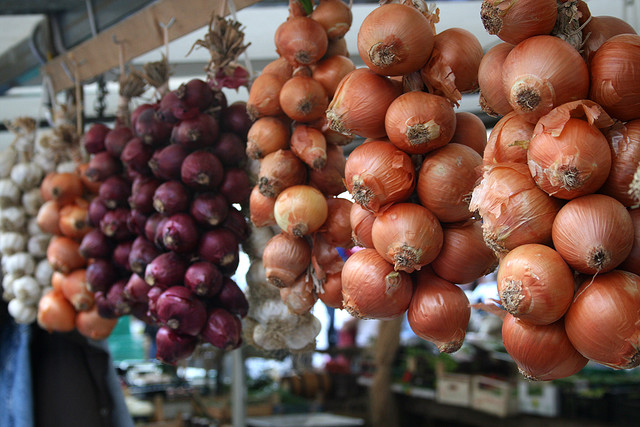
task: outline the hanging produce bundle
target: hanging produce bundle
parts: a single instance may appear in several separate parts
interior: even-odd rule
[[[581,370],[589,360],[618,369],[630,369],[640,364],[638,295],[640,291],[638,211],[640,164],[638,131],[640,120],[640,38],[628,24],[618,18],[591,16],[584,1],[519,2],[506,9],[499,0],[484,0],[480,11],[485,29],[504,41],[487,52],[479,67],[480,104],[486,112],[503,116],[492,130],[483,158],[483,178],[472,194],[470,208],[481,216],[484,241],[500,258],[497,283],[500,302],[507,312],[502,328],[504,346],[526,378],[549,381],[569,376]]]

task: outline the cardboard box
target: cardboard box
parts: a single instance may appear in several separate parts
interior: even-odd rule
[[[451,405],[469,407],[471,400],[471,376],[466,374],[441,373],[436,376],[436,393],[435,397],[437,402]]]
[[[479,375],[473,375],[471,382],[471,407],[477,410],[491,414],[500,417],[506,417],[517,414],[518,409],[517,390],[515,385],[510,382],[490,377]]]
[[[533,382],[522,379],[518,381],[518,402],[519,412],[523,413],[543,416],[548,417],[555,417],[559,415],[560,411],[560,391],[558,387],[552,383],[546,382]]]

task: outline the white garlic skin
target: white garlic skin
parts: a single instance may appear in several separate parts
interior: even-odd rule
[[[1,152],[0,153],[0,178],[6,178],[10,176],[10,173],[14,165],[16,164],[18,157],[17,151],[13,147],[9,147],[9,148]]]
[[[59,173],[73,173],[76,171],[77,167],[76,163],[73,161],[64,161],[66,162],[59,163],[56,168],[56,172]]]
[[[16,297],[13,290],[13,285],[14,281],[19,277],[11,274],[5,274],[2,279],[3,298],[6,302]]]
[[[30,276],[23,276],[13,281],[13,292],[16,299],[22,300],[25,304],[29,304],[34,305],[39,301],[41,294],[41,288],[36,279]]]
[[[20,201],[21,191],[17,184],[10,179],[2,179],[0,182],[0,208],[7,208],[13,206],[18,205]]]
[[[37,308],[33,305],[28,304],[18,299],[14,299],[9,302],[8,306],[8,310],[9,314],[13,317],[16,323],[23,324],[31,324],[36,320],[37,316]]]
[[[26,214],[23,208],[16,206],[5,208],[0,209],[0,230],[5,231],[12,231],[21,232],[26,222]]]
[[[35,270],[35,261],[33,257],[28,253],[24,252],[20,252],[9,256],[4,256],[1,261],[4,272],[9,274],[13,274],[17,276],[32,275]]]
[[[42,259],[44,260],[39,261],[36,267],[34,276],[38,283],[42,287],[47,287],[51,285],[51,280],[53,272],[53,269],[47,259]]]
[[[34,163],[18,163],[11,169],[11,179],[15,182],[18,187],[24,191],[30,190],[37,186],[42,181],[43,175],[43,171],[41,167]]]
[[[37,219],[38,218],[34,216],[28,220],[27,227],[27,231],[28,235],[32,236],[35,235],[42,233],[42,231],[38,224]]]
[[[3,255],[10,255],[16,253],[25,251],[27,243],[27,238],[24,234],[16,232],[0,232],[0,253]]]
[[[40,207],[44,202],[39,187],[36,186],[32,189],[23,193],[22,198],[22,206],[27,214],[31,216],[36,216]]]

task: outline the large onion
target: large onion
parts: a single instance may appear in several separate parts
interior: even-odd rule
[[[618,268],[624,270],[640,275],[640,208],[636,208],[629,211],[633,222],[635,232],[634,235],[634,242],[631,251],[629,255],[625,260]]]
[[[582,30],[584,42],[583,49],[583,56],[588,63],[602,44],[612,37],[619,34],[637,34],[632,26],[623,20],[619,18],[611,16],[592,16]]]
[[[608,131],[606,135],[612,150],[612,165],[607,179],[599,192],[603,193],[615,198],[627,207],[640,205],[640,186],[633,186],[634,176],[640,168],[640,119],[629,122],[625,124],[614,127]]]
[[[490,115],[505,115],[513,110],[509,103],[502,84],[502,70],[505,59],[514,46],[507,43],[500,43],[488,50],[481,60],[478,70],[478,83],[480,91],[479,102],[481,109],[486,113]]]
[[[484,0],[481,6],[481,16],[483,25],[489,34],[495,34],[501,39],[509,43],[516,44],[530,37],[550,33],[553,29],[556,22],[557,8],[555,0],[524,0],[520,1]]]
[[[320,191],[313,187],[305,185],[296,185],[287,188],[279,194],[274,205],[274,216],[277,224],[286,233],[299,237],[313,233],[321,227],[327,218],[328,212],[328,208],[326,200],[324,196]]]
[[[264,250],[262,259],[266,274],[267,281],[278,288],[292,286],[296,278],[306,270],[311,259],[311,249],[306,240],[283,233],[279,233],[272,237],[267,243]]]
[[[500,119],[495,125],[491,131],[483,155],[483,163],[486,165],[497,163],[521,163],[526,164],[527,160],[527,151],[535,126],[527,121],[517,113],[512,111]]]

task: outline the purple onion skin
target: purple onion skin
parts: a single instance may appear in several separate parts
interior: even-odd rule
[[[158,223],[156,227],[154,236],[152,241],[156,247],[165,251],[163,235],[164,225],[168,219],[168,217],[163,217]]]
[[[158,226],[162,221],[168,219],[160,213],[155,213],[150,215],[147,220],[145,224],[144,232],[144,236],[150,241],[155,244],[156,233]]]
[[[206,110],[212,103],[214,96],[213,92],[206,82],[200,79],[193,79],[180,85],[176,91],[178,98],[182,100],[188,108],[196,108],[200,111]]]
[[[102,151],[93,155],[89,162],[87,170],[85,171],[85,175],[91,182],[101,182],[114,175],[121,173],[122,169],[122,165],[118,159],[114,158],[111,154],[106,151]]]
[[[178,213],[169,217],[162,227],[162,239],[164,247],[169,250],[179,253],[186,253],[191,252],[198,246],[199,233],[198,228],[192,216],[186,213]]]
[[[198,296],[207,298],[212,297],[218,294],[222,288],[223,284],[223,276],[219,269],[212,263],[205,261],[200,261],[190,265],[185,274],[184,279],[184,285]]]
[[[128,200],[131,209],[136,209],[143,213],[148,214],[154,212],[153,203],[153,196],[157,188],[161,183],[158,179],[144,177],[134,180],[132,187],[132,193]]]
[[[114,319],[118,317],[115,311],[115,307],[111,303],[107,296],[107,291],[97,291],[94,295],[94,301],[97,307],[97,310],[100,317],[108,319]]]
[[[200,334],[203,340],[220,349],[229,350],[237,348],[242,344],[242,325],[240,320],[237,316],[222,308],[214,308],[209,311],[206,323]]]
[[[147,266],[145,270],[145,280],[149,285],[153,286],[157,285],[166,288],[183,284],[184,275],[188,266],[187,262],[179,255],[174,252],[165,252],[152,260]]]
[[[217,228],[206,232],[201,238],[198,249],[198,254],[201,259],[215,264],[219,266],[231,265],[239,259],[239,243],[234,233],[229,230],[222,228]]]
[[[80,254],[86,259],[93,258],[105,258],[110,256],[113,250],[113,242],[98,229],[92,229],[82,239],[79,249]]]
[[[251,230],[247,221],[246,217],[237,209],[233,206],[229,206],[229,211],[227,216],[221,225],[224,228],[228,229],[234,233],[240,242],[246,240],[249,236]]]
[[[94,227],[98,227],[100,225],[100,221],[109,210],[100,197],[95,197],[90,203],[88,209],[88,216],[90,225]]]
[[[243,318],[247,315],[249,307],[247,299],[245,295],[236,282],[228,277],[223,277],[223,285],[221,290],[217,295],[215,299],[214,305],[220,307],[224,308],[230,312]]]
[[[132,302],[131,307],[131,315],[138,319],[146,324],[153,324],[156,322],[150,317],[147,303]]]
[[[156,111],[158,107],[158,104],[154,104],[144,103],[146,104],[142,104],[135,108],[131,114],[131,128],[134,129],[141,114],[148,109],[150,109],[154,111]]]
[[[174,104],[179,103],[184,106],[184,102],[179,99],[175,91],[171,91],[163,96],[158,105],[156,112],[157,117],[162,121],[167,123],[174,124],[178,122],[178,120],[173,113],[173,108]]]
[[[171,136],[171,141],[176,144],[182,145],[187,149],[191,151],[212,146],[216,143],[219,133],[219,126],[217,120],[213,117],[205,113],[201,113],[195,117],[187,120],[184,120],[174,127]]]
[[[159,113],[162,112],[160,116],[172,117],[179,121],[187,120],[197,116],[200,112],[198,108],[188,106],[180,97],[176,89],[174,90],[164,96],[160,103]]]
[[[203,302],[195,296],[192,291],[183,286],[173,286],[164,291],[159,297],[156,302],[156,311],[159,322],[179,333],[195,336],[199,334],[203,327],[207,319],[207,311]]]
[[[146,175],[152,174],[148,163],[154,153],[154,148],[144,143],[138,136],[130,140],[124,148],[120,157],[121,162],[129,168],[141,174]]]
[[[222,181],[224,174],[224,169],[223,165],[215,155],[206,151],[200,150],[189,154],[184,160],[181,166],[181,181],[191,188],[203,191],[216,189]]]
[[[179,180],[181,177],[181,167],[182,163],[189,153],[190,151],[178,144],[172,144],[156,151],[149,162],[149,166],[154,176],[159,179],[166,181],[175,180]]]
[[[153,286],[148,292],[147,296],[148,300],[148,314],[149,318],[153,319],[153,322],[156,323],[158,322],[156,307],[156,303],[159,297],[166,289],[166,288],[159,286]]]
[[[120,317],[129,314],[131,311],[132,302],[128,300],[124,292],[127,281],[126,279],[121,279],[113,284],[108,291],[106,295],[107,300],[111,306],[116,317]]]
[[[157,332],[155,338],[157,350],[156,353],[156,358],[163,363],[170,365],[175,365],[181,360],[188,358],[194,351],[198,342],[197,337],[177,333],[169,328],[165,327],[161,327]]]
[[[127,223],[129,218],[130,212],[128,208],[118,208],[106,212],[100,222],[100,230],[107,236],[119,241],[130,239],[132,236]]]
[[[218,191],[225,196],[230,203],[242,203],[247,201],[250,195],[252,188],[252,186],[247,173],[243,169],[237,168],[227,168],[224,177],[219,187]]]
[[[223,91],[219,88],[212,82],[208,82],[209,85],[213,93],[213,99],[210,105],[206,111],[213,116],[217,120],[221,120],[223,111],[227,108],[228,104],[227,98]]]
[[[133,131],[128,127],[117,127],[108,133],[105,138],[105,148],[114,158],[119,159],[122,152],[128,141],[134,137]]]
[[[86,280],[88,289],[92,292],[107,292],[110,287],[117,281],[118,277],[117,271],[109,260],[103,259],[95,259],[92,263],[87,266],[86,273]]]
[[[147,304],[149,300],[148,292],[153,288],[146,283],[142,277],[137,274],[133,273],[129,278],[125,286],[124,291],[126,298],[131,301],[135,303],[140,303]],[[148,310],[145,308],[145,312]]]
[[[130,211],[129,216],[127,220],[127,226],[131,233],[135,235],[144,235],[144,229],[148,216],[138,210],[134,209]]]
[[[236,257],[232,262],[219,267],[224,276],[230,277],[234,275],[239,265],[239,257]]]
[[[99,196],[108,208],[113,209],[117,207],[128,206],[128,199],[130,195],[131,185],[124,177],[117,175],[108,177],[100,186]]]
[[[132,271],[139,275],[144,275],[147,265],[161,253],[152,242],[148,240],[143,236],[138,236],[133,242],[129,256],[129,264]]]
[[[190,212],[194,219],[201,225],[209,227],[213,227],[222,223],[226,218],[230,208],[229,203],[224,196],[218,193],[201,193],[195,196],[190,207]]]
[[[246,144],[237,134],[229,132],[222,132],[220,135],[216,144],[212,149],[212,151],[225,166],[230,167],[237,167],[242,165],[247,161],[246,148]]]
[[[129,257],[133,243],[133,239],[128,241],[124,241],[117,244],[113,252],[113,261],[116,266],[123,270],[127,272],[131,272],[132,270],[129,263]]]
[[[166,143],[169,139],[173,127],[171,124],[161,120],[153,109],[148,109],[141,112],[136,121],[135,128],[135,133],[145,145],[152,146],[158,146]]]
[[[190,197],[189,190],[179,181],[168,181],[159,186],[154,193],[153,200],[153,206],[156,211],[164,215],[169,216],[178,213],[188,211],[190,204]]]
[[[106,136],[111,129],[107,126],[101,123],[95,123],[90,127],[84,135],[82,139],[82,143],[87,153],[91,154],[95,154],[101,152],[105,150],[105,146],[104,142]]]
[[[223,129],[234,133],[241,137],[245,141],[249,130],[253,122],[249,117],[246,108],[246,102],[242,101],[236,101],[223,110],[221,122],[223,125]]]

